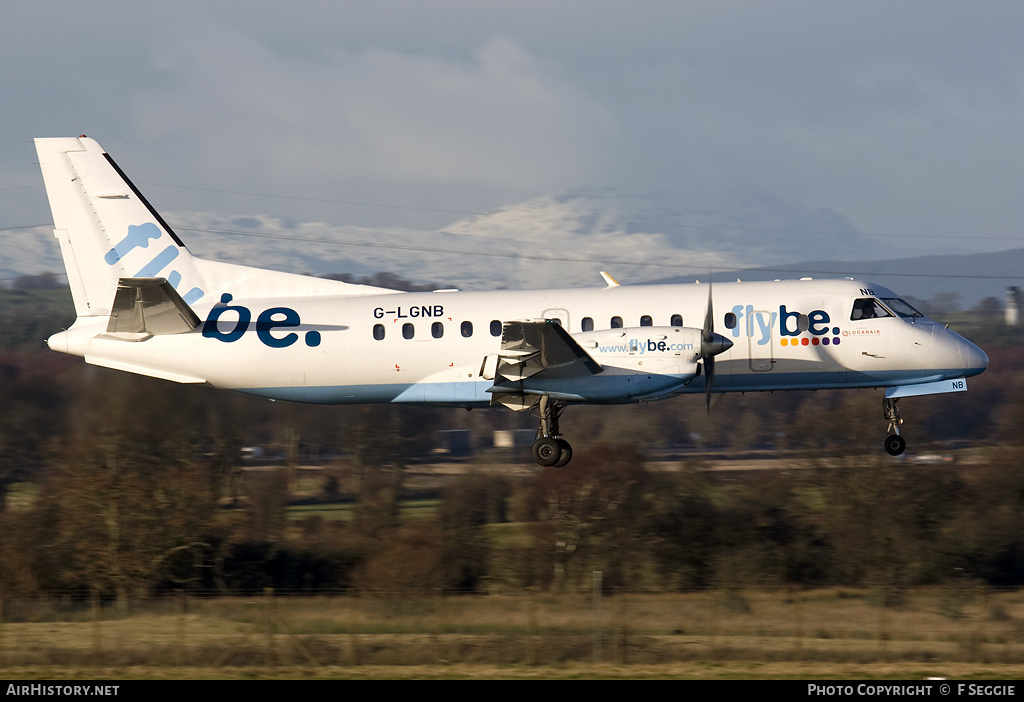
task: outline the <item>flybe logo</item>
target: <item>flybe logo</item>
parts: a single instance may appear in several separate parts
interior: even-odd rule
[[[152,222],[139,225],[130,225],[126,236],[104,255],[104,261],[109,265],[113,266],[123,259],[127,254],[135,250],[148,248],[151,241],[159,240],[164,233]],[[180,249],[172,243],[160,251],[132,277],[145,278],[156,277],[180,255]],[[189,304],[199,300],[205,293],[200,289],[195,287],[182,295],[182,299]],[[178,270],[171,270],[164,276],[177,291],[183,277]]]
[[[732,319],[727,319],[727,326],[732,325],[732,337],[737,338],[743,335],[756,340],[756,344],[761,346],[771,344],[774,329],[780,338],[780,345],[798,345],[839,344],[840,327],[830,327],[830,315],[825,310],[813,310],[805,314],[795,311],[789,311],[785,305],[781,305],[777,311],[758,310],[752,305],[735,305],[731,311]],[[806,332],[812,336],[799,339],[790,337],[797,337]]]
[[[211,309],[202,329],[202,336],[228,343],[235,342],[242,338],[252,324],[252,313],[247,307],[240,305],[228,305],[232,300],[232,295],[226,293],[221,296],[221,301]],[[300,337],[296,332],[281,331],[301,326],[301,318],[296,310],[286,307],[274,307],[265,310],[258,315],[255,325],[256,335],[260,342],[272,348],[286,348],[296,343]],[[303,335],[305,346],[318,347],[322,340],[320,331],[310,330]],[[234,324],[229,330],[221,327],[221,318],[226,314],[223,324]]]

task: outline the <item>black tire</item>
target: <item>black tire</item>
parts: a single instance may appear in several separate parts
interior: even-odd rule
[[[532,450],[534,460],[539,465],[547,467],[555,465],[561,457],[562,449],[557,440],[550,438],[541,438],[534,443]]]
[[[561,454],[558,460],[552,466],[559,468],[568,464],[572,458],[572,446],[564,439],[560,438],[556,440],[559,445],[561,450]]]
[[[884,446],[887,453],[893,456],[897,456],[903,454],[906,448],[906,442],[901,435],[890,435],[886,437]]]

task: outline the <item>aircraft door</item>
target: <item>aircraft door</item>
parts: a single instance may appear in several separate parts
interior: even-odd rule
[[[747,316],[747,333],[748,347],[747,351],[749,368],[750,371],[759,373],[771,371],[775,365],[775,359],[774,355],[775,347],[774,331],[777,314],[767,310],[753,310],[751,314]]]
[[[569,314],[567,310],[563,308],[547,308],[542,314],[542,318],[550,320],[556,320],[565,329],[571,332],[569,325]]]

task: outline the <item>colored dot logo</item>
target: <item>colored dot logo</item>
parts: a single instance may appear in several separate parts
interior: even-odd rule
[[[798,346],[839,345],[841,340],[838,335],[831,337],[826,336],[822,337],[806,337],[790,339],[784,338],[780,340],[780,346]]]

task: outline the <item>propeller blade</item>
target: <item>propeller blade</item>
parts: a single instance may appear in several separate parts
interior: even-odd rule
[[[710,417],[712,389],[714,376],[714,354],[707,353],[714,341],[714,321],[712,291],[712,284],[709,277],[709,288],[708,301],[704,325],[702,331],[701,354],[704,363],[706,394],[706,407]]]
[[[712,385],[714,373],[714,356],[704,359],[705,380],[706,390],[706,408],[709,416],[710,416],[712,397]]]
[[[708,301],[702,334],[702,338],[707,339],[710,334],[714,332],[713,301],[712,296],[712,285],[709,280],[709,290]]]
[[[732,341],[714,331],[714,318],[712,294],[712,287],[709,280],[709,292],[707,309],[704,324],[701,335],[701,348],[700,353],[703,363],[705,376],[706,398],[706,404],[709,415],[711,407],[715,364],[715,356],[726,351],[734,345]]]

